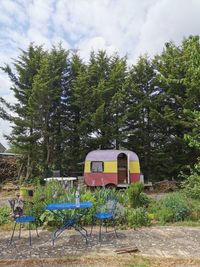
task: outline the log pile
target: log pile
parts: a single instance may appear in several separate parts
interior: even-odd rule
[[[11,180],[17,178],[17,167],[16,158],[14,157],[0,157],[0,183],[1,183],[6,180]]]
[[[164,193],[176,191],[178,188],[178,182],[176,181],[162,180],[164,181],[156,182],[153,184],[154,192]]]

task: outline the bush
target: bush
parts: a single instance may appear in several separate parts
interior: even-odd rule
[[[167,195],[167,196],[160,200],[161,208],[162,209],[158,210],[158,215],[161,211],[163,223],[164,222],[169,222],[170,220],[173,222],[180,221],[184,220],[189,216],[190,212],[189,206],[186,199],[183,194],[179,193],[171,193]]]
[[[191,198],[188,198],[187,201],[189,206],[190,212],[189,219],[193,221],[197,221],[200,220],[200,200],[195,199]]]
[[[174,217],[173,211],[172,213],[171,209],[165,207],[161,207],[158,211],[155,217],[155,219],[157,219],[160,224],[163,225],[170,222],[173,222],[174,221],[173,217]]]
[[[107,200],[111,199],[115,199],[117,198],[118,200],[118,193],[115,188],[109,189],[110,188],[105,188],[101,187],[103,188],[97,188],[94,193],[95,199],[99,206],[101,203],[102,205],[106,203],[107,201]]]
[[[80,195],[81,201],[91,201],[94,205],[82,219],[82,225],[89,225],[93,218],[95,212],[101,207],[105,205],[105,203],[109,204],[109,200],[118,199],[118,202],[116,206],[116,224],[122,226],[127,226],[128,224],[134,226],[149,225],[150,220],[148,218],[146,211],[143,209],[139,209],[135,210],[130,208],[127,203],[129,203],[129,197],[130,191],[126,190],[122,191],[117,191],[116,189],[98,188],[93,192],[85,188],[81,188]],[[29,214],[37,217],[41,225],[46,226],[57,227],[63,224],[62,219],[57,216],[53,213],[49,211],[45,210],[45,206],[49,203],[56,202],[75,202],[75,194],[76,188],[68,189],[67,190],[62,187],[62,184],[57,181],[50,181],[44,186],[38,184],[34,191],[34,195],[32,199],[32,203],[28,204],[26,209]],[[149,201],[148,197],[139,190],[143,188],[143,185],[136,185],[139,192],[138,199],[134,193],[133,198],[137,200],[137,204],[142,205],[147,205]],[[63,212],[66,217],[73,215],[77,210],[65,210]],[[127,206],[128,214],[129,218],[127,223],[127,212],[125,206]],[[44,201],[40,200],[43,196]],[[135,185],[133,192],[135,189]]]
[[[138,182],[136,183],[134,183],[129,186],[128,191],[129,201],[132,208],[135,208],[143,206],[149,206],[147,205],[151,202],[150,201],[147,195],[141,191],[144,189],[144,185],[142,183]]]
[[[127,209],[127,215],[126,213],[127,223],[130,228],[131,227],[137,227],[146,226],[150,226],[150,220],[148,214],[144,208],[140,207],[141,208],[133,209],[134,208]]]
[[[32,211],[30,206],[31,214],[37,217],[43,225],[48,226],[58,226],[62,224],[62,220],[56,216],[51,212],[43,210],[48,203],[57,202],[59,203],[64,202],[75,202],[75,194],[76,188],[66,189],[62,187],[62,184],[57,181],[50,181],[44,186],[38,185],[34,192]],[[81,201],[89,201],[93,202],[93,206],[86,215],[82,219],[82,224],[86,225],[90,224],[94,215],[96,208],[100,206],[104,205],[107,200],[110,199],[118,198],[118,192],[114,189],[110,189],[102,188],[98,189],[93,192],[85,188],[81,188],[80,195]],[[64,213],[66,217],[72,215],[77,211],[73,210],[66,210],[62,213]],[[45,201],[41,201],[41,197],[42,195]]]
[[[126,189],[121,189],[117,191],[117,197],[119,201],[119,203],[120,203],[125,207],[129,207],[129,197],[128,190]]]
[[[53,225],[58,226],[61,224],[61,220],[51,212],[45,211],[45,206],[50,203],[55,202],[71,202],[75,201],[75,189],[70,189],[66,190],[59,181],[50,181],[44,186],[38,184],[34,191],[34,194],[32,199],[32,203],[29,203],[26,207],[26,213],[35,216],[38,218],[38,222],[41,224],[52,226]]]
[[[7,207],[4,207],[0,208],[0,225],[3,225],[8,223],[11,222],[11,218],[10,214],[11,210]]]
[[[61,217],[56,215],[56,213],[51,213],[53,212],[47,210],[43,212],[39,218],[42,223],[43,226],[60,227],[62,224],[62,219]]]
[[[192,173],[188,178],[187,176],[186,180],[183,185],[184,186],[184,190],[187,196],[196,199],[200,199],[200,163],[198,163],[195,167],[194,171],[192,171]]]

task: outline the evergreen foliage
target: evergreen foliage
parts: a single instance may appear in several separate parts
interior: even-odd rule
[[[12,83],[11,89],[17,101],[13,106],[0,97],[0,117],[12,122],[13,128],[12,133],[8,138],[13,149],[21,154],[19,175],[27,180],[38,175],[47,176],[53,170],[60,170],[61,174],[72,175],[81,173],[81,166],[76,164],[84,161],[86,154],[93,149],[124,148],[135,151],[138,155],[141,163],[141,171],[148,180],[176,179],[181,171],[185,173],[189,172],[189,165],[193,166],[198,161],[199,149],[196,144],[191,147],[190,143],[199,143],[199,123],[198,118],[200,110],[200,86],[199,82],[200,66],[200,44],[198,36],[191,36],[183,41],[179,47],[170,42],[166,44],[162,53],[150,60],[146,55],[139,58],[137,63],[131,66],[127,66],[127,58],[121,58],[117,53],[110,56],[104,51],[92,52],[89,61],[85,64],[76,52],[67,51],[59,45],[46,52],[42,47],[31,44],[26,51],[21,51],[19,56],[13,63],[14,69],[7,65],[0,68],[7,73]]]

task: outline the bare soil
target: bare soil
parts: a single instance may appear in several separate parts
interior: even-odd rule
[[[102,242],[98,242],[98,228],[96,228],[87,245],[80,235],[76,232],[72,230],[65,231],[56,242],[54,248],[51,244],[51,232],[44,230],[40,230],[40,237],[38,238],[32,229],[33,243],[30,248],[28,241],[28,231],[23,230],[21,239],[18,239],[17,233],[12,245],[7,245],[12,232],[0,232],[0,266],[52,266],[90,266],[94,267],[109,266],[115,267],[122,266],[139,266],[144,267],[153,266],[175,266],[179,267],[192,266],[200,266],[200,227],[152,227],[148,228],[143,228],[136,230],[118,230],[118,239],[112,232],[103,234]],[[138,246],[139,252],[120,255],[116,254],[115,250],[122,247]]]

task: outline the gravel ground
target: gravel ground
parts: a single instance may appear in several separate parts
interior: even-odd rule
[[[54,247],[51,244],[51,234],[49,231],[39,230],[40,238],[36,236],[35,231],[32,231],[32,245],[30,248],[28,241],[28,231],[23,230],[21,239],[18,239],[17,233],[12,244],[9,247],[8,243],[11,232],[0,232],[0,259],[22,259],[31,258],[33,259],[66,257],[71,256],[76,256],[96,254],[105,254],[103,255],[115,254],[115,250],[122,247],[137,246],[139,250],[138,254],[144,256],[171,257],[200,258],[200,227],[193,228],[191,227],[153,227],[149,228],[144,228],[136,230],[130,230],[118,231],[118,236],[117,240],[113,233],[107,233],[103,234],[102,242],[99,244],[98,237],[98,229],[95,229],[94,233],[90,239],[87,246],[84,239],[76,232],[72,230],[66,230],[57,240]]]

